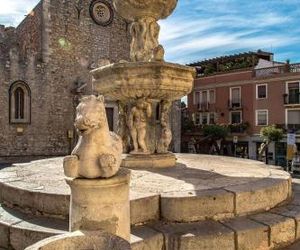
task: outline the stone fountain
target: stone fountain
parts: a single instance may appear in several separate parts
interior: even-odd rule
[[[120,136],[123,138],[124,148],[128,148],[126,142],[130,141],[129,146],[129,155],[123,160],[122,167],[170,167],[175,166],[176,161],[174,155],[168,151],[172,139],[172,135],[170,125],[170,109],[173,101],[178,100],[187,94],[192,90],[195,73],[194,68],[166,62],[164,60],[164,50],[163,46],[159,44],[158,40],[160,28],[157,21],[169,16],[175,8],[177,4],[177,0],[114,0],[113,3],[116,10],[121,16],[130,22],[130,33],[132,37],[130,52],[130,62],[123,61],[118,63],[106,65],[91,72],[93,77],[93,86],[95,91],[119,103],[120,117],[120,122],[123,126],[120,130]],[[130,135],[130,140],[128,140],[128,135]]]

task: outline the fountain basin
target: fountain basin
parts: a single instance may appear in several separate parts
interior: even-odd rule
[[[193,87],[194,77],[196,72],[194,68],[171,63],[161,62],[127,62],[123,63],[117,63],[104,66],[94,70],[91,73],[93,77],[93,87],[96,92],[103,95],[108,96],[114,100],[127,101],[130,99],[134,99],[142,97],[146,97],[150,99],[171,100],[177,100],[189,93]]]
[[[114,6],[116,10],[120,15],[128,20],[134,21],[134,20],[145,17],[152,17],[156,19],[156,20],[165,18],[169,16],[173,11],[175,8],[177,4],[178,0],[122,0],[114,0]]]

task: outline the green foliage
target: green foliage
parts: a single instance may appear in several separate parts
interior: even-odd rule
[[[228,128],[220,125],[207,125],[203,127],[203,131],[205,136],[210,136],[215,139],[221,139],[226,137],[228,133]]]
[[[260,136],[264,138],[268,141],[271,142],[271,141],[276,142],[282,140],[284,132],[283,129],[279,128],[276,128],[275,124],[270,126],[264,127],[260,130]]]

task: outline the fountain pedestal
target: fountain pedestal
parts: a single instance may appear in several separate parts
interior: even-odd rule
[[[128,241],[130,240],[130,216],[129,193],[130,171],[126,169],[121,169],[116,175],[108,179],[77,179],[67,178],[66,181],[71,189],[70,222],[70,231],[84,230],[91,231],[104,230],[109,233],[116,235]]]

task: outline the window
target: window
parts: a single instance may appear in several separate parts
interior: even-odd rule
[[[208,124],[208,113],[201,113],[201,124],[206,125],[204,124]]]
[[[240,124],[242,121],[242,112],[240,111],[234,111],[230,113],[231,117],[230,116],[231,120],[230,119],[231,123],[232,124]]]
[[[25,82],[19,81],[17,81],[11,85],[9,92],[10,108],[9,106],[10,119],[10,123],[30,123],[31,101],[30,90],[28,86]]]
[[[196,113],[195,116],[195,125],[200,125],[200,113]]]
[[[234,108],[236,107],[238,107],[236,108],[241,107],[241,87],[234,87],[230,88],[230,107]]]
[[[215,113],[210,113],[209,116],[209,124],[215,124]]]
[[[299,87],[299,82],[290,82],[288,83],[287,84],[287,88],[288,100],[288,104],[298,104],[300,103],[299,92],[300,94]]]
[[[200,102],[200,92],[194,91],[193,96],[193,103],[194,105],[198,105]]]
[[[256,125],[259,126],[264,126],[268,125],[268,110],[257,110],[256,113]]]
[[[209,100],[211,104],[214,104],[215,102],[215,90],[210,90],[209,93]]]
[[[300,121],[300,110],[287,110],[287,125],[298,125],[299,127]]]
[[[259,99],[263,99],[267,98],[267,84],[262,84],[260,85],[256,85],[256,98]]]

